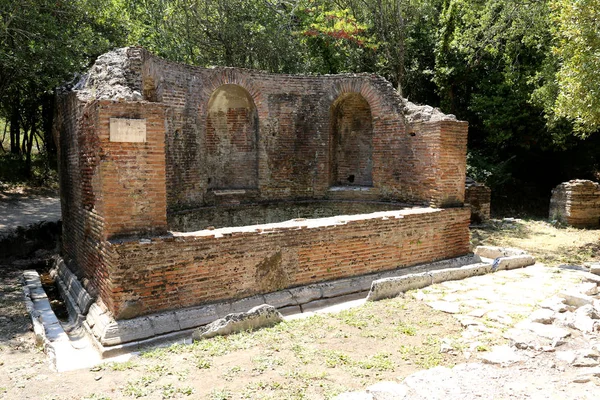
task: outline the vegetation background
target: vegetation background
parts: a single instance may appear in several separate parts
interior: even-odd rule
[[[280,73],[310,73],[375,72],[389,79],[401,94],[414,102],[430,104],[469,122],[468,174],[493,188],[493,213],[546,216],[551,189],[558,183],[575,178],[599,179],[600,131],[600,0],[0,0],[0,185],[24,182],[47,186],[55,183],[56,148],[51,135],[55,89],[76,83],[99,55],[115,47],[138,44],[165,58],[195,65],[220,65],[260,69]]]

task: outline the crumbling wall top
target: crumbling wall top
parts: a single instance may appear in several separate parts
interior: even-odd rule
[[[141,64],[148,58],[158,58],[141,47],[126,47],[116,49],[100,56],[90,69],[72,89],[77,91],[79,97],[86,100],[96,99],[100,100],[137,101],[143,100],[141,77],[142,71]],[[444,114],[440,109],[425,105],[420,105],[413,103],[402,97],[393,89],[394,97],[402,107],[406,121],[410,123],[419,122],[452,121],[458,121],[453,114]],[[377,75],[364,73],[358,74],[320,75],[324,79],[336,77],[358,78],[362,77],[383,79]],[[245,70],[240,68],[218,67],[220,69]],[[304,76],[314,77],[314,75],[290,75],[299,77]],[[386,82],[390,88],[392,83]]]

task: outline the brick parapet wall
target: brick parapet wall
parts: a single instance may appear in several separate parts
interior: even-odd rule
[[[469,238],[468,229],[470,210],[466,208],[446,209],[418,209],[383,212],[369,215],[340,217],[270,225],[259,227],[226,228],[158,238],[153,238],[151,242],[135,240],[113,241],[111,251],[115,254],[112,267],[113,299],[111,310],[118,319],[120,315],[133,316],[131,308],[139,315],[201,304],[223,299],[235,299],[285,288],[391,269],[463,255],[469,251]]]
[[[553,189],[550,204],[550,219],[557,220],[572,226],[583,228],[600,226],[600,184],[587,180],[573,180],[571,181],[562,183]]]

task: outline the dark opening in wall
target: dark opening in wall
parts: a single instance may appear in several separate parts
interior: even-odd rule
[[[330,182],[332,186],[372,186],[372,149],[373,133],[371,109],[365,98],[360,93],[347,93],[340,96],[332,105],[330,115],[331,125],[330,148],[331,165],[330,176]]]
[[[209,100],[206,127],[206,161],[208,174],[213,178],[209,180],[209,189],[241,189],[256,188],[258,184],[258,116],[256,108],[250,95],[242,86],[227,84],[216,89]]]

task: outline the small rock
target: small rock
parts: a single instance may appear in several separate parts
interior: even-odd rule
[[[555,312],[553,310],[545,308],[543,308],[535,311],[530,315],[528,319],[532,322],[534,322],[544,324],[552,324],[555,318],[554,316]]]
[[[582,293],[583,294],[590,296],[596,295],[598,292],[598,287],[596,283],[594,282],[586,282],[581,284],[576,287],[576,290]]]
[[[100,381],[98,380],[102,379],[102,376],[96,376],[94,377],[95,381]]]
[[[590,272],[591,274],[600,275],[600,264],[594,264],[590,266]]]
[[[592,378],[588,375],[581,375],[583,376],[579,376],[573,379],[572,382],[577,383],[586,383],[590,381],[591,379]]]
[[[575,360],[572,363],[573,366],[578,367],[594,367],[599,365],[600,363],[597,359],[589,358],[585,357],[577,356]]]
[[[582,273],[581,275],[583,280],[587,282],[595,282],[596,284],[600,284],[600,273],[594,273],[596,274],[590,273]]]
[[[549,309],[555,312],[561,313],[567,311],[567,307],[563,298],[556,296],[550,298],[543,301],[540,305],[540,307],[547,309]]]
[[[574,313],[574,318],[572,323],[572,327],[579,330],[583,332],[593,332],[594,328],[594,323],[596,322],[592,319],[590,315],[593,315],[593,309],[590,304],[580,308]]]
[[[534,333],[539,336],[553,340],[561,340],[571,335],[570,331],[566,329],[554,326],[555,325],[546,325],[525,320],[516,325],[516,328],[530,331]]]
[[[572,306],[579,307],[583,306],[587,304],[592,304],[594,298],[575,291],[567,291],[561,293],[560,296],[564,298],[566,304]]]
[[[490,320],[498,322],[505,325],[509,325],[513,323],[513,321],[511,317],[500,311],[491,311],[487,313],[487,316]]]
[[[507,339],[511,340],[512,345],[519,349],[531,349],[538,350],[545,346],[550,346],[551,343],[549,339],[541,337],[529,331],[517,329],[509,329],[504,336]]]
[[[493,346],[492,351],[482,354],[480,357],[484,363],[506,365],[512,364],[523,360],[522,357],[515,353],[514,349],[508,346]]]
[[[436,310],[442,311],[451,314],[455,314],[459,313],[460,309],[458,303],[454,303],[443,301],[435,301],[433,302],[428,302],[427,304],[431,307]]]
[[[476,309],[468,313],[468,315],[473,317],[480,318],[484,316],[488,311],[489,310],[483,309]]]
[[[483,325],[482,322],[476,320],[472,318],[466,317],[462,318],[459,318],[459,321],[463,327],[474,326]]]
[[[575,360],[577,356],[573,351],[557,351],[555,354],[557,359],[561,361],[565,362],[568,364],[572,364]]]
[[[443,342],[440,346],[440,353],[449,353],[453,351],[454,351],[454,349],[451,345],[444,343]]]

